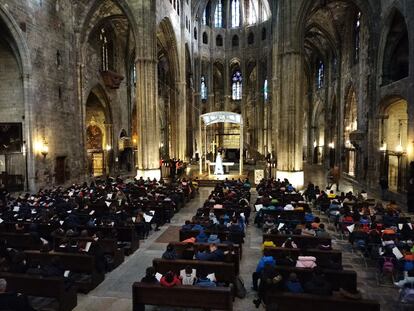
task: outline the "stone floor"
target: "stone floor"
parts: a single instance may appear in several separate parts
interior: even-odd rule
[[[100,311],[104,310],[119,311],[132,311],[131,290],[132,284],[144,275],[146,267],[151,265],[153,258],[160,257],[167,244],[154,242],[170,225],[181,225],[194,214],[196,209],[201,206],[211,189],[201,187],[199,195],[177,214],[173,218],[171,224],[166,225],[158,232],[153,233],[147,240],[143,241],[138,251],[128,257],[122,265],[107,275],[105,281],[87,295],[78,295],[78,305],[75,311]],[[372,299],[381,302],[381,311],[391,311],[398,310],[396,300],[398,293],[396,288],[380,286],[376,282],[375,263],[369,263],[367,268],[359,255],[352,252],[348,242],[340,240],[339,235],[332,231],[334,238],[334,247],[342,250],[345,269],[351,269],[358,272],[358,286],[366,298]],[[245,243],[243,247],[243,256],[240,275],[244,281],[248,294],[245,299],[236,299],[234,309],[238,311],[247,310],[256,310],[252,302],[256,295],[251,289],[251,276],[261,255],[260,248],[262,236],[261,230],[251,225],[248,228]],[[319,167],[307,167],[305,176],[312,176],[312,182],[321,186],[325,185],[326,179],[326,173]],[[341,185],[342,191],[352,190],[352,185],[343,181]],[[257,193],[252,189],[252,204],[256,199]],[[151,310],[169,310],[165,308],[147,308]],[[258,310],[264,310],[262,306]]]

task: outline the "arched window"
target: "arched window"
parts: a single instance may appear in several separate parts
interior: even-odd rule
[[[248,24],[254,24],[258,22],[259,12],[259,5],[258,0],[248,0],[250,1],[246,4],[248,5],[246,9],[247,9],[248,15]]]
[[[242,98],[242,76],[240,71],[238,70],[234,72],[232,79],[232,99],[235,100],[241,100]]]
[[[131,71],[131,79],[134,86],[135,86],[137,81],[137,77],[136,66],[134,62],[133,61],[131,68],[132,66]]]
[[[234,27],[239,27],[240,25],[240,1],[238,0],[232,0],[231,5],[231,26]]]
[[[264,97],[264,101],[267,102],[268,100],[268,80],[266,79],[265,78],[263,90]]]
[[[202,24],[210,26],[211,24],[211,1],[209,1],[203,13],[202,20]]]
[[[215,12],[214,17],[214,26],[217,28],[222,28],[223,26],[223,9],[222,0],[218,0],[216,4]]]
[[[205,78],[203,75],[201,78],[200,92],[201,94],[201,100],[206,101],[208,97],[208,89],[206,83]]]
[[[195,26],[194,31],[194,38],[196,41],[198,36],[197,33],[197,29]]]
[[[220,35],[219,34],[216,38],[216,46],[220,46],[219,47],[223,46],[223,37]]]
[[[232,46],[234,47],[238,47],[239,45],[239,37],[236,35],[234,35],[232,39]]]
[[[104,71],[108,71],[110,66],[110,62],[109,61],[110,57],[110,53],[109,48],[110,43],[107,36],[105,29],[106,28],[102,28],[100,32],[101,55],[101,70]]]
[[[202,16],[202,25],[207,25],[207,9],[205,9]]]
[[[359,57],[361,45],[360,39],[361,25],[361,12],[358,12],[356,18],[354,28],[354,60],[356,64],[359,60]]]
[[[206,32],[204,32],[203,35],[203,42],[204,44],[208,44],[208,36]]]
[[[254,36],[253,32],[250,32],[248,36],[248,44],[250,45],[254,44]]]
[[[317,79],[317,88],[319,89],[323,87],[324,85],[324,65],[322,61],[320,61],[318,62]]]

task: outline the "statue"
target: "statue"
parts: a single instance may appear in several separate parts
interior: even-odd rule
[[[215,165],[214,175],[223,175],[224,173],[223,168],[223,164],[222,159],[220,151],[217,155]]]

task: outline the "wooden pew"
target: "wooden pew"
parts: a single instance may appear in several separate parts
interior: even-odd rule
[[[345,270],[337,270],[323,269],[323,273],[324,273],[327,280],[332,286],[333,290],[338,290],[341,288],[354,293],[357,289],[357,275],[355,271]],[[281,274],[284,280],[287,280],[291,272],[292,273],[296,273],[302,285],[307,282],[312,279],[313,271],[312,269],[300,268],[284,266],[276,266],[276,271]]]
[[[279,311],[304,310],[333,311],[331,310],[340,311],[380,311],[380,305],[378,302],[370,300],[354,300],[341,297],[331,296],[322,296],[307,294],[302,294],[279,292],[269,292],[267,296],[267,304],[276,303]]]
[[[276,246],[281,246],[288,238],[292,238],[293,241],[297,244],[298,248],[304,249],[309,248],[317,248],[320,244],[327,245],[327,244],[331,245],[331,238],[320,238],[311,236],[299,235],[288,235],[268,234],[264,234],[263,237],[263,241],[264,241],[268,240],[273,241]]]
[[[327,251],[316,249],[296,249],[276,247],[266,247],[262,253],[266,256],[271,256],[276,259],[283,259],[289,256],[293,259],[297,260],[298,256],[300,256],[301,252],[303,253],[303,256],[313,256],[316,258],[316,262],[319,267],[328,268],[330,267],[332,263],[342,267],[342,255],[341,251],[335,250],[325,250]]]
[[[53,298],[57,299],[59,303],[59,311],[69,311],[76,307],[77,303],[77,299],[76,286],[72,286],[68,288],[65,284],[65,280],[62,276],[61,278],[53,277],[47,278],[39,276],[35,276],[24,274],[8,273],[0,272],[0,278],[6,279],[7,283],[7,290],[17,292],[30,296]]]
[[[184,256],[187,252],[193,255],[199,251],[203,251],[209,248],[208,244],[199,243],[191,244],[179,242],[172,242],[171,245],[173,245],[179,257],[184,259]],[[217,244],[217,247],[223,251],[223,252],[228,251],[233,251],[234,255],[231,256],[231,262],[233,262],[235,266],[235,270],[237,275],[239,273],[240,265],[240,247],[237,243],[233,248],[227,244]],[[225,262],[230,262],[229,260]]]
[[[231,238],[236,244],[240,244],[244,243],[244,233],[242,232],[218,231],[220,232],[211,232],[208,230],[204,230],[207,235],[213,234],[217,234],[220,240],[227,240]],[[199,233],[199,231],[197,230],[184,230],[180,229],[179,233],[179,237],[180,241],[183,241],[187,239],[192,237],[196,237]]]
[[[65,270],[68,270],[75,273],[80,273],[87,274],[90,276],[87,281],[85,280],[78,281],[74,280],[80,292],[86,293],[98,286],[104,279],[105,277],[104,273],[98,271],[95,265],[95,257],[85,254],[74,253],[54,252],[54,251],[46,253],[47,252],[31,251],[25,251],[29,262],[34,261],[39,262],[43,264],[49,263],[53,257],[59,257],[61,263]]]
[[[123,263],[125,258],[124,249],[118,247],[117,241],[114,239],[105,239],[105,238],[95,241],[91,238],[73,237],[75,238],[66,238],[70,242],[81,242],[79,241],[87,242],[91,242],[98,243],[101,248],[105,254],[112,256],[113,260],[113,266],[110,268],[114,269]],[[59,237],[55,237],[54,240],[53,247],[54,251],[58,252],[60,251],[59,246],[61,243],[63,238]]]
[[[38,250],[41,248],[42,244],[39,238],[37,238],[28,233],[23,233],[5,232],[1,232],[0,235],[0,239],[5,240],[7,243],[7,247],[16,249],[21,250]]]
[[[234,265],[233,263],[216,262],[193,260],[166,260],[157,258],[153,260],[153,266],[156,271],[162,274],[172,271],[178,275],[179,275],[180,271],[184,269],[189,266],[197,270],[197,273],[204,272],[209,274],[214,272],[218,282],[227,283],[234,283],[236,277]]]
[[[133,311],[145,311],[145,305],[151,305],[175,307],[194,308],[198,308],[206,310],[233,310],[233,300],[231,290],[229,287],[204,288],[193,286],[176,286],[171,288],[163,287],[157,284],[149,284],[137,282],[132,285]]]

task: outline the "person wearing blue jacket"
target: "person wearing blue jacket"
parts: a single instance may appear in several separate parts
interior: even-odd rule
[[[257,291],[258,289],[258,281],[263,270],[266,264],[269,264],[274,267],[276,266],[276,260],[271,256],[263,256],[259,261],[255,272],[252,275],[252,279],[253,287],[252,285],[253,290]]]

